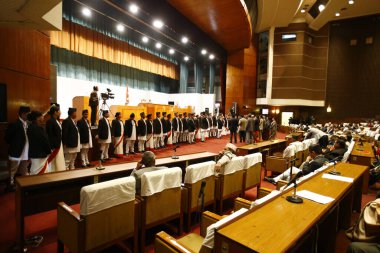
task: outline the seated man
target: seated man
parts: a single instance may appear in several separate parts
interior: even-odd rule
[[[308,139],[315,138],[318,142],[321,147],[324,148],[328,145],[328,134],[324,132],[317,128],[313,127],[307,130],[307,134],[306,139]]]
[[[342,159],[344,154],[347,150],[346,144],[345,140],[339,139],[334,143],[334,146],[330,149],[327,150],[324,154],[325,158],[329,159],[327,160],[332,160],[338,158],[339,162]],[[337,157],[341,157],[340,159]]]
[[[230,161],[231,161],[233,157],[236,157],[236,153],[237,147],[231,143],[227,143],[225,147],[219,154],[217,158],[217,162],[215,166],[215,172],[218,173],[219,173],[224,166]]]
[[[347,248],[347,253],[380,253],[380,244],[376,243],[358,242],[354,242],[350,244],[348,250]]]
[[[167,169],[167,167],[156,167],[155,164],[155,155],[152,151],[147,151],[143,153],[141,161],[137,163],[137,164],[136,168],[132,171],[131,176],[134,176],[136,180],[136,194],[140,194],[141,192],[141,179],[142,175],[146,172],[155,171],[153,170]]]
[[[293,167],[292,172],[292,174],[296,174],[301,171],[303,175],[306,175],[318,169],[328,162],[329,160],[325,158],[322,154],[322,148],[317,144],[309,146],[309,155],[306,160],[300,167],[299,169],[295,167]],[[290,175],[290,168],[285,171],[285,172],[274,178],[266,177],[263,179],[265,180],[275,185],[276,185],[279,180],[282,179],[289,179]]]

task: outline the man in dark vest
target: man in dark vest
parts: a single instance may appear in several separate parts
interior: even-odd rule
[[[97,136],[100,147],[101,154],[100,159],[103,163],[106,160],[111,160],[108,154],[109,146],[111,142],[111,126],[108,120],[109,116],[109,114],[108,110],[103,110],[102,114],[103,116],[99,121],[98,132],[98,136]]]
[[[93,90],[90,95],[89,101],[89,105],[91,108],[91,125],[94,126],[96,122],[96,118],[98,110],[99,100],[97,92],[98,92],[98,87],[94,85]]]
[[[45,127],[49,142],[52,152],[49,156],[48,160],[49,166],[49,171],[47,172],[52,172],[61,171],[65,170],[65,162],[63,149],[62,142],[62,127],[60,121],[60,117],[61,113],[59,104],[52,104],[49,111],[50,119],[46,123],[46,127]]]
[[[174,117],[172,121],[173,140],[173,144],[175,144],[179,142],[179,123],[178,114],[176,111],[174,114]]]
[[[190,113],[189,116],[191,117],[189,117],[187,122],[188,128],[188,140],[189,144],[192,144],[196,142],[194,140],[196,127],[195,125],[194,118],[194,113]]]
[[[9,150],[8,148],[10,167],[10,188],[13,189],[14,187],[14,178],[17,172],[21,175],[28,175],[28,169],[29,161],[28,154],[29,144],[27,136],[27,130],[28,126],[27,121],[27,117],[30,112],[30,108],[26,106],[20,106],[18,114],[19,118],[13,123],[9,125],[6,131],[5,137],[5,141],[9,144]]]
[[[115,157],[120,158],[122,158],[124,153],[123,149],[124,145],[124,125],[122,119],[121,121],[122,116],[120,112],[118,112],[115,114],[115,118],[112,122],[111,133],[114,146],[114,153]]]
[[[156,112],[156,117],[153,121],[153,131],[154,143],[154,147],[155,149],[159,149],[160,147],[161,139],[163,136],[163,126],[160,117],[160,112]]]
[[[147,139],[147,124],[145,120],[145,113],[141,111],[140,116],[141,117],[140,119],[137,123],[138,144],[138,151],[141,152],[145,152],[145,142]]]
[[[182,123],[183,131],[182,136],[182,140],[180,141],[185,142],[188,140],[188,132],[189,134],[188,127],[187,119],[188,121],[187,114],[185,111],[183,114],[183,118],[181,119]]]
[[[148,113],[146,122],[147,126],[147,131],[146,150],[150,151],[154,149],[153,133],[153,129],[152,114],[149,114]]]
[[[88,111],[87,109],[82,111],[82,117],[81,119],[77,121],[77,126],[79,131],[80,137],[81,148],[80,152],[81,158],[82,167],[90,167],[92,166],[89,161],[88,157],[88,153],[89,149],[93,147],[91,128],[91,127],[90,123],[88,119]]]
[[[236,115],[232,115],[232,118],[228,121],[230,133],[230,142],[232,143],[233,139],[236,144],[237,142],[237,136],[238,122],[238,118],[237,120]]]
[[[64,149],[65,160],[66,170],[71,170],[75,169],[75,162],[77,155],[78,152],[80,152],[80,142],[79,131],[76,124],[75,120],[77,116],[76,113],[76,108],[69,108],[68,113],[68,118],[64,119],[62,123],[62,141]]]
[[[126,154],[135,154],[134,149],[135,142],[137,138],[137,125],[135,119],[135,114],[133,113],[131,113],[129,119],[125,121],[125,129],[124,131],[127,142],[126,145]]]
[[[163,130],[163,136],[160,141],[160,146],[162,147],[166,147],[167,143],[167,135],[169,131],[169,129],[167,129],[166,117],[167,113],[165,112],[163,112],[162,115],[161,122]]]

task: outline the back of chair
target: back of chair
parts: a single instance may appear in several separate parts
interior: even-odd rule
[[[348,159],[354,147],[355,143],[353,140],[348,147],[346,152],[345,152],[341,161],[342,162],[347,162]]]
[[[81,188],[81,216],[84,220],[85,224],[85,251],[93,250],[120,239],[132,236],[135,229],[135,177],[127,177],[113,180],[91,185]]]
[[[295,156],[296,152],[296,147],[293,145],[289,145],[288,148],[287,146],[283,152],[283,158],[291,158]]]
[[[261,172],[262,154],[260,153],[254,153],[256,154],[251,154],[244,157],[245,161],[245,168],[244,166],[245,171],[244,190],[248,189],[260,184],[261,180]]]
[[[286,159],[274,157],[267,157],[266,160],[266,170],[269,171],[280,173],[282,173],[288,168],[288,164]]]
[[[238,192],[242,192],[243,190],[243,185],[244,163],[244,157],[235,157],[227,164],[226,164],[222,170],[222,175],[220,175],[222,178],[221,192],[220,193],[222,198],[223,198],[231,194],[234,194]]]
[[[163,220],[169,219],[181,213],[181,190],[182,170],[177,167],[171,168],[144,173],[141,178],[141,194],[144,198],[144,202],[143,206],[145,214],[145,225],[150,225]]]

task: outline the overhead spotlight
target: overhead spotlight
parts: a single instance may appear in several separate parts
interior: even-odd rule
[[[188,38],[185,36],[184,35],[181,39],[181,41],[184,45],[185,44],[188,42]]]
[[[85,7],[82,9],[82,14],[87,17],[90,17],[91,15],[91,10],[89,8]]]
[[[325,9],[325,5],[323,4],[321,4],[318,6],[319,12],[321,12]]]
[[[336,17],[339,17],[340,15],[339,11],[338,13],[337,11],[335,14]]]
[[[206,55],[207,51],[206,49],[202,49],[201,52],[202,55]]]
[[[188,55],[187,57],[186,55],[184,58],[185,61],[188,61],[189,59]]]
[[[170,50],[169,48],[169,54],[174,54],[175,52],[175,50],[171,48]]]
[[[305,13],[307,11],[305,9],[301,9],[301,13]]]
[[[135,4],[131,4],[129,7],[129,11],[134,14],[137,14],[139,9],[139,7]]]
[[[153,26],[159,29],[161,29],[164,25],[164,23],[160,20],[157,19],[153,21]]]
[[[122,24],[118,24],[116,27],[117,31],[122,32],[124,32],[125,28]]]
[[[143,42],[146,43],[149,41],[149,38],[145,36],[143,36],[142,39]]]
[[[210,54],[209,57],[210,60],[212,60],[216,57],[212,54]]]
[[[350,0],[347,2],[351,5],[355,4],[354,3],[354,0]]]
[[[162,45],[161,43],[157,42],[155,46],[157,49],[161,49]]]

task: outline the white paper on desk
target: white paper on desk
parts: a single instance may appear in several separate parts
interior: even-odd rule
[[[332,202],[334,199],[330,197],[322,195],[305,190],[300,190],[302,191],[297,192],[297,195],[303,198],[305,198],[313,201],[318,203],[325,204]]]
[[[355,180],[352,178],[341,176],[329,174],[324,173],[326,174],[323,174],[322,178],[335,180],[340,181],[352,183]]]

